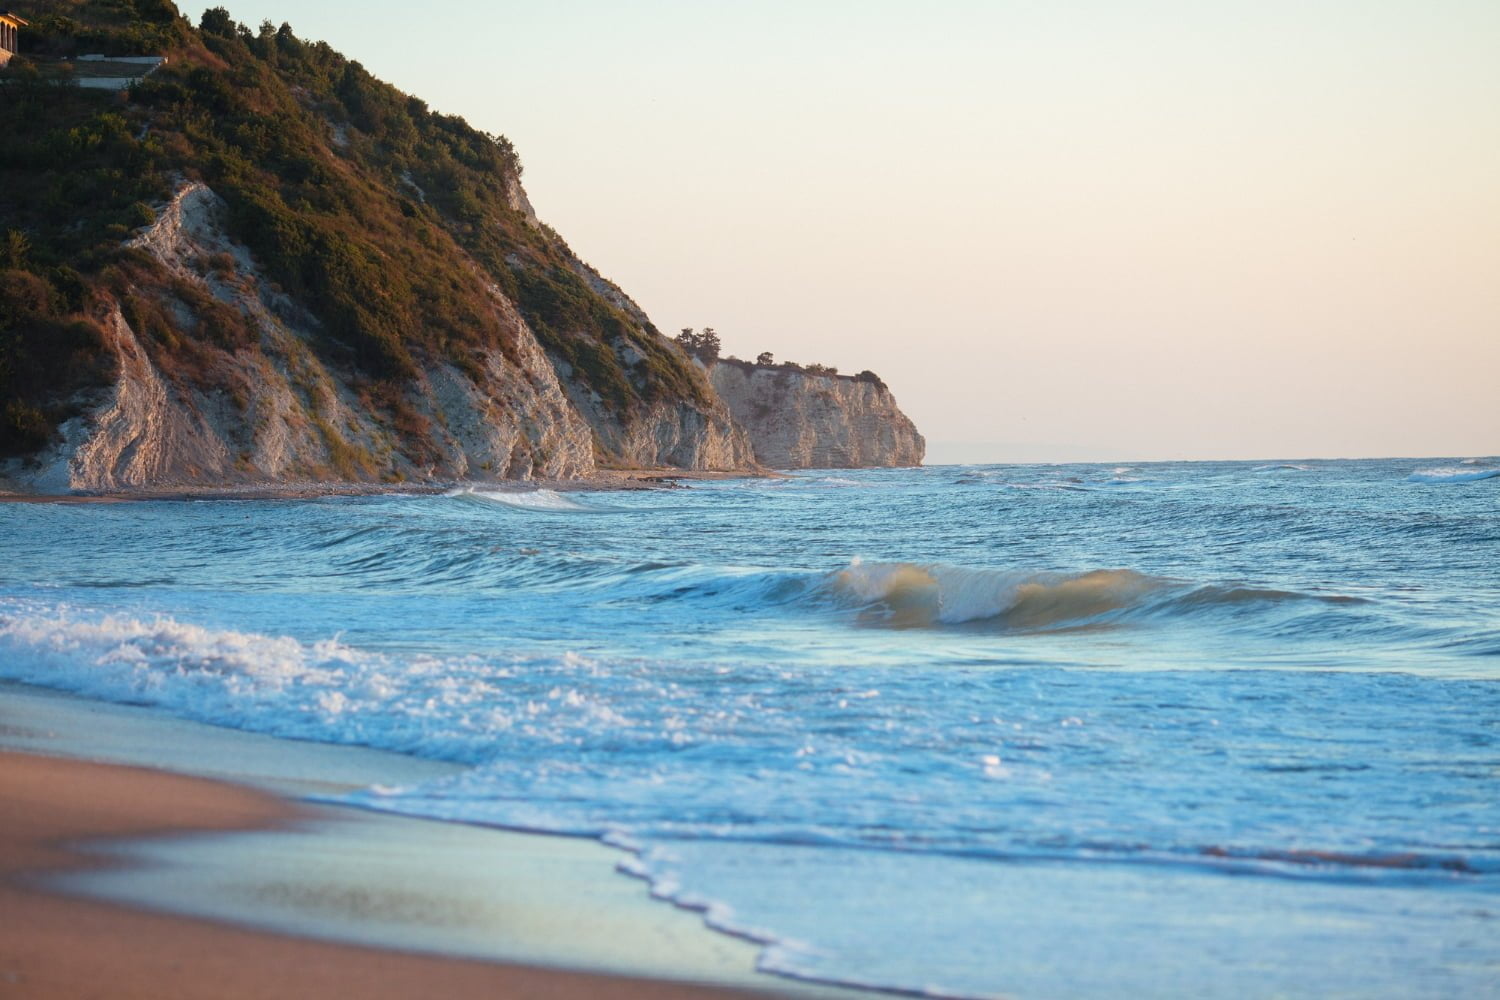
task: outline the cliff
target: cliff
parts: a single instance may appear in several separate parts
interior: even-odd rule
[[[20,13],[31,21],[20,55],[3,70],[0,142],[0,480],[47,492],[322,482],[358,483],[584,477],[602,468],[751,471],[761,462],[779,467],[919,463],[922,440],[878,383],[789,375],[764,386],[765,372],[710,374],[538,217],[521,183],[521,165],[511,145],[376,79],[325,43],[303,41],[285,24],[252,30],[215,7],[194,27],[166,0],[36,0]],[[127,101],[68,85],[70,57],[88,53],[165,56],[159,69],[129,89]]]
[[[351,380],[308,346],[320,334],[315,320],[261,276],[250,253],[224,232],[225,204],[207,185],[188,183],[131,246],[170,277],[171,297],[160,303],[134,288],[117,300],[101,297],[102,329],[117,375],[95,404],[63,425],[61,440],[32,463],[31,481],[42,488],[98,490],[211,482],[217,484],[322,480],[399,481],[428,479],[570,477],[593,471],[594,459],[590,428],[572,408],[529,327],[504,297],[495,292],[492,310],[512,341],[509,352],[477,350],[467,366],[429,360],[395,387]],[[233,350],[200,345],[196,351],[148,350],[142,338],[200,333],[217,308],[238,319],[239,336]]]
[[[884,384],[875,379],[803,372],[790,366],[760,366],[734,361],[716,361],[710,372],[714,388],[739,423],[748,430],[758,462],[778,469],[919,466],[925,452],[925,441]]]
[[[585,476],[600,466],[730,470],[754,467],[752,448],[699,367],[656,330],[644,313],[540,222],[520,182],[520,163],[506,138],[478,131],[381,82],[322,42],[305,43],[286,25],[254,32],[213,8],[195,28],[164,0],[122,6],[105,0],[52,0],[30,4],[22,55],[7,68],[0,114],[0,373],[0,473],[19,485],[52,490],[329,481],[375,482]],[[63,57],[94,51],[119,55],[144,49],[169,58],[122,102],[69,86]]]

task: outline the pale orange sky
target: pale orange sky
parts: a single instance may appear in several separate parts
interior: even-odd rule
[[[239,21],[289,20],[303,38],[322,38],[399,87],[515,141],[538,214],[644,307],[662,330],[713,325],[730,352],[877,370],[931,442],[930,461],[1200,458],[1495,454],[1500,439],[1500,2],[1195,3],[835,2],[428,4],[420,22],[390,31],[409,6],[348,0],[231,4]]]

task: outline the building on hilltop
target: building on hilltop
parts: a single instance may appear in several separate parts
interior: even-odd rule
[[[78,56],[72,63],[72,83],[80,88],[116,91],[125,91],[167,62],[164,56],[108,56],[92,54]]]
[[[44,57],[35,60],[39,66],[64,69],[62,80],[82,88],[124,92],[167,62],[166,56],[108,56],[101,54],[80,55],[73,60]],[[7,65],[18,52],[20,28],[29,26],[29,22],[9,10],[0,11],[0,67]]]
[[[12,12],[8,11],[0,11],[0,66],[6,65],[19,48],[19,31],[29,23]]]

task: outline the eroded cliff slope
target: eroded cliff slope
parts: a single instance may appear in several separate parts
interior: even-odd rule
[[[567,401],[551,366],[524,320],[498,291],[493,294],[494,317],[509,330],[510,351],[476,349],[464,368],[443,361],[422,366],[396,387],[348,379],[309,347],[321,333],[316,320],[263,279],[250,253],[224,233],[225,204],[205,184],[189,182],[132,245],[169,276],[166,292],[138,283],[115,299],[103,294],[95,304],[118,375],[96,404],[64,425],[63,439],[33,464],[36,485],[58,489],[108,490],[134,487],[212,483],[572,477],[594,470],[591,431]],[[215,321],[215,310],[227,310],[238,335],[227,345],[204,328]],[[193,349],[146,351],[142,339],[201,337]]]
[[[915,466],[921,464],[926,443],[912,422],[902,413],[889,389],[878,379],[810,373],[788,366],[761,366],[721,359],[712,366],[711,377],[714,387],[738,422],[748,430],[757,460],[767,467],[781,469]]]

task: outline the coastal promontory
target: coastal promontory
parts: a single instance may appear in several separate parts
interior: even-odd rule
[[[898,406],[887,385],[870,371],[851,376],[788,365],[759,365],[733,360],[720,360],[710,368],[713,386],[734,417],[749,432],[757,460],[768,467],[786,469],[920,466],[925,450],[925,439]]]

